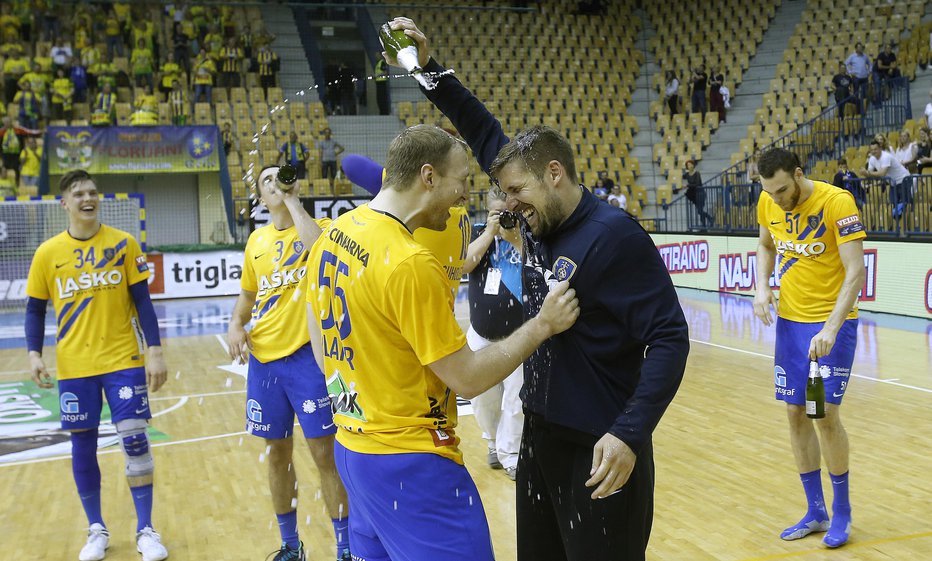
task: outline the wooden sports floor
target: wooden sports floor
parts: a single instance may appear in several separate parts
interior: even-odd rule
[[[777,534],[804,514],[805,501],[789,448],[784,407],[773,400],[772,367],[773,333],[753,317],[749,298],[682,290],[681,297],[691,328],[692,348],[684,384],[655,434],[656,512],[648,557],[656,561],[875,560],[932,560],[932,322],[887,316],[862,317],[855,370],[842,410],[851,441],[851,485],[854,527],[851,543],[836,551],[825,550],[817,537],[783,543]],[[214,314],[162,317],[168,334],[181,333],[180,323],[198,321],[206,334],[171,337],[165,342],[170,373],[167,385],[153,397],[154,427],[170,437],[153,445],[156,463],[155,524],[174,560],[262,560],[279,545],[271,509],[262,441],[244,434],[244,377],[217,367],[230,364],[218,337],[233,301],[215,300]],[[73,560],[84,543],[86,522],[72,481],[69,459],[60,456],[0,463],[0,559]],[[473,416],[463,416],[459,425],[468,468],[477,482],[488,514],[498,560],[515,560],[513,482],[485,466],[485,447]],[[138,560],[133,541],[135,521],[118,446],[100,450],[104,514],[112,536],[107,560]],[[309,560],[333,560],[333,534],[317,490],[317,477],[307,450],[297,441],[296,467],[300,483],[299,521]],[[0,384],[28,378],[24,348],[0,349]],[[468,306],[460,299],[456,311],[464,322]],[[831,491],[826,477],[827,501]]]

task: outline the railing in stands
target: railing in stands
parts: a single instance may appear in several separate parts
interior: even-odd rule
[[[897,185],[889,178],[868,178],[849,180],[846,187],[855,197],[865,226],[870,235],[893,238],[932,239],[932,175],[911,175]],[[755,235],[759,231],[756,200],[761,194],[760,185],[755,183],[737,183],[700,188],[697,196],[679,196],[669,203],[662,203],[660,215],[654,219],[653,230],[680,232],[696,231]]]
[[[815,161],[841,158],[847,148],[865,146],[875,134],[900,129],[912,115],[909,99],[909,84],[906,78],[900,77],[881,82],[882,102],[876,106],[867,100],[861,103],[853,96],[845,99],[763,148],[783,147],[799,155],[804,170],[808,173]],[[702,230],[729,233],[752,233],[757,231],[756,202],[761,186],[748,181],[747,170],[749,159],[744,159],[703,183],[702,187],[689,195],[685,193],[668,201],[658,200],[659,211],[654,226],[660,231],[679,231]],[[888,230],[883,227],[874,232],[894,235],[915,235],[919,233],[903,227]],[[859,114],[856,109],[859,105],[866,108]],[[929,235],[932,231],[927,228],[924,234]]]
[[[828,160],[841,158],[848,146],[864,146],[873,135],[899,129],[913,116],[909,96],[909,83],[905,76],[881,81],[882,101],[877,106],[869,100],[860,100],[853,95],[828,108],[814,118],[801,125],[796,129],[780,137],[770,144],[763,146],[762,150],[775,147],[783,147],[797,152],[807,173],[815,160]],[[703,183],[709,186],[739,183],[746,180],[749,158],[745,158]],[[859,105],[867,108],[860,113],[856,110]],[[844,108],[855,109],[854,113],[844,110]]]

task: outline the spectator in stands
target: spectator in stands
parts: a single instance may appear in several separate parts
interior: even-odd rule
[[[202,100],[207,103],[211,103],[212,97],[213,77],[216,72],[216,67],[213,61],[208,55],[206,50],[202,48],[199,53],[194,65],[194,88],[195,94],[194,99],[194,103],[198,103]]]
[[[882,152],[888,153],[893,157],[893,150],[889,143],[888,139],[885,135],[881,133],[876,133],[872,139],[872,141],[877,143],[881,148]]]
[[[845,62],[840,62],[837,74],[833,77],[832,84],[834,88],[834,97],[836,105],[840,105],[847,99],[851,97],[853,92],[853,79],[849,74]],[[839,107],[839,119],[843,117],[845,112],[844,109],[849,105],[855,107],[856,111],[861,112],[858,104],[848,99],[844,107]]]
[[[857,176],[854,172],[848,169],[847,159],[841,157],[837,162],[837,171],[831,183],[835,186],[845,190],[851,192],[855,199],[858,209],[862,208],[866,201],[866,193]]]
[[[116,13],[111,11],[106,17],[104,31],[108,55],[111,60],[115,57],[124,57],[124,50],[121,25]]]
[[[16,93],[12,102],[18,106],[18,115],[20,123],[25,127],[31,129],[38,129],[41,109],[41,100],[32,89],[32,82],[24,77],[20,82],[20,91]]]
[[[615,182],[610,178],[607,170],[602,170],[598,172],[597,177],[601,179],[606,190],[609,191],[615,186]]]
[[[747,179],[749,186],[746,195],[746,202],[750,205],[756,205],[761,188],[760,176],[758,164],[761,153],[760,149],[756,148],[748,162],[747,171]]]
[[[168,95],[168,100],[171,118],[171,124],[177,126],[185,126],[188,112],[188,103],[183,89],[179,80],[174,80],[172,84],[172,89]]]
[[[623,210],[627,210],[627,200],[626,196],[619,185],[614,185],[611,189],[611,193],[608,197],[607,202],[611,205],[619,208]]]
[[[0,40],[5,43],[17,43],[20,37],[20,19],[16,15],[12,13],[12,4],[4,2],[0,7]]]
[[[340,109],[342,115],[356,115],[356,105],[355,101],[356,87],[355,83],[356,78],[352,70],[345,63],[341,62],[337,71],[337,76],[336,80],[339,97]]]
[[[678,93],[680,84],[674,71],[667,71],[665,78],[665,104],[669,107],[671,116],[677,114],[678,110],[679,98]]]
[[[928,167],[932,167],[932,138],[930,138],[930,132],[928,128],[922,127],[919,132],[919,140],[917,144],[917,153],[916,155],[917,173],[922,174],[924,169]]]
[[[859,41],[855,46],[855,52],[850,54],[845,63],[848,74],[852,77],[854,89],[853,93],[858,99],[859,106],[864,107],[862,106],[867,96],[867,90],[869,79],[871,75],[872,65],[869,57],[863,51],[863,45]]]
[[[319,153],[319,159],[321,163],[321,171],[322,177],[328,179],[332,193],[335,195],[334,182],[337,171],[337,157],[345,150],[342,146],[331,138],[331,129],[327,128],[323,130],[324,139],[318,141],[317,146]]]
[[[683,181],[686,185],[686,191],[685,196],[695,207],[699,216],[700,222],[703,228],[710,226],[714,223],[713,217],[705,211],[706,195],[705,190],[702,186],[702,181],[700,173],[696,169],[694,160],[688,160],[685,165],[685,170],[683,174]],[[673,194],[676,194],[681,190],[678,188],[673,188]]]
[[[27,73],[30,68],[30,60],[23,55],[21,46],[16,44],[15,50],[10,52],[17,53],[7,57],[3,64],[5,103],[12,103],[17,92],[19,80]]]
[[[206,50],[209,55],[216,61],[220,59],[221,53],[224,46],[224,41],[217,25],[212,23],[208,28],[209,29],[208,33],[203,37],[202,48]]]
[[[165,96],[164,99],[168,100],[168,94],[172,91],[174,82],[177,81],[181,83],[183,76],[181,68],[175,61],[169,61],[162,65],[160,71],[160,76],[158,90]]]
[[[53,65],[53,69],[62,68],[67,66],[73,55],[72,48],[62,37],[57,37],[51,51],[51,56]]]
[[[25,145],[19,157],[21,163],[20,174],[20,186],[37,188],[39,180],[40,164],[42,152],[42,148],[37,146],[36,137],[30,136],[26,138]],[[32,191],[31,194],[38,194]]]
[[[134,83],[136,87],[148,86],[150,89],[154,86],[153,81],[154,65],[153,54],[144,38],[139,38],[136,42],[136,47],[132,50],[131,59],[131,63],[134,79]]]
[[[391,112],[391,107],[389,93],[389,67],[384,58],[379,57],[375,65],[374,71],[375,75],[374,79],[376,84],[376,97],[380,115],[389,115]]]
[[[8,170],[0,165],[0,199],[7,197],[16,196],[18,195],[16,175],[15,170]]]
[[[894,156],[898,162],[910,171],[914,171],[917,152],[917,145],[911,141],[909,130],[903,130],[900,134],[897,148],[894,152]]]
[[[187,35],[181,31],[180,27],[176,27],[172,34],[172,63],[182,69],[186,75],[190,76],[191,71],[190,52],[189,39]]]
[[[602,178],[598,178],[595,184],[592,189],[593,194],[601,201],[607,201],[609,193],[608,189],[605,187],[604,182]]]
[[[702,113],[703,117],[707,111],[706,94],[706,89],[708,80],[708,76],[705,72],[704,65],[701,64],[693,70],[691,80],[691,113]]]
[[[69,74],[70,81],[72,82],[74,90],[73,95],[73,102],[84,103],[87,101],[88,80],[89,80],[87,70],[82,61],[76,57],[72,57]]]
[[[279,152],[278,164],[286,163],[295,167],[297,171],[297,179],[306,179],[306,163],[309,158],[310,154],[306,145],[298,141],[297,133],[293,132],[289,136],[289,141],[282,145]]]
[[[20,87],[27,82],[31,85],[31,90],[36,96],[40,107],[39,116],[41,117],[48,114],[48,103],[47,94],[48,88],[52,81],[50,73],[51,61],[49,57],[47,66],[37,58],[34,59],[31,71],[24,74],[19,83]]]
[[[873,68],[874,92],[874,103],[878,106],[881,104],[883,97],[889,96],[889,85],[884,82],[900,75],[899,69],[897,67],[897,59],[890,43],[884,44],[882,52],[877,55],[876,59],[876,63]]]
[[[117,95],[113,93],[111,83],[104,83],[101,90],[98,94],[92,109],[91,124],[95,126],[109,126],[116,123],[116,115],[115,110],[117,99]]]
[[[258,49],[256,56],[260,85],[263,89],[265,98],[268,102],[268,89],[276,86],[276,76],[280,66],[280,61],[278,55],[272,51],[268,44],[262,44]]]
[[[237,46],[235,37],[231,37],[227,39],[227,43],[220,53],[221,68],[220,85],[226,88],[229,94],[231,88],[240,86],[240,74],[242,70],[243,62],[244,58],[242,49]]]
[[[924,111],[924,114],[926,118],[926,127],[932,129],[932,102],[926,104]],[[932,91],[930,91],[930,98],[932,98]]]
[[[722,73],[715,70],[711,70],[709,80],[709,97],[711,110],[718,113],[720,123],[726,123],[725,101],[722,93],[722,89],[724,85],[724,77]]]
[[[254,44],[253,35],[250,27],[247,23],[237,37],[238,46],[243,50],[244,58],[248,60],[253,58],[253,42]]]
[[[910,175],[908,170],[898,162],[892,154],[883,150],[882,144],[875,139],[870,145],[868,164],[862,173],[865,177],[886,178],[890,181],[889,198],[893,210],[892,215],[895,220],[900,220],[911,197],[911,190],[912,184]]]
[[[52,119],[61,120],[71,120],[72,116],[72,107],[75,88],[71,78],[66,75],[64,66],[62,66],[57,68],[56,73],[56,78],[52,84],[51,109],[51,115]]]
[[[15,184],[19,184],[20,168],[20,155],[23,147],[23,143],[16,129],[16,125],[11,116],[7,115],[2,118],[3,128],[0,132],[0,148],[2,156],[2,168],[15,172]]]
[[[228,121],[223,124],[221,132],[221,138],[223,145],[225,154],[229,155],[236,143],[236,140],[232,130],[232,124]]]

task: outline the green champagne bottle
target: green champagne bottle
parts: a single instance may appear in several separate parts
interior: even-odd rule
[[[809,376],[806,388],[806,409],[807,417],[818,419],[825,417],[825,392],[823,379],[817,361],[811,361],[810,366]]]
[[[392,30],[389,23],[385,23],[380,28],[379,37],[384,50],[390,57],[394,57],[402,67],[426,89],[433,89],[436,85],[427,80],[418,61],[418,52],[416,42],[406,35],[403,29]]]

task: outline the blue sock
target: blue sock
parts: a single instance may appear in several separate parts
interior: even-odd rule
[[[795,525],[787,528],[781,533],[781,538],[785,540],[793,540],[802,538],[815,531],[826,531],[828,527],[828,515],[826,511],[821,482],[821,473],[819,469],[811,472],[799,474],[807,497],[808,507],[806,515]]]
[[[90,525],[97,523],[104,525],[101,510],[101,475],[97,459],[97,447],[98,429],[71,433],[73,474],[80,499]]]
[[[149,484],[130,488],[137,516],[137,533],[146,527],[153,528],[151,517],[153,501],[153,485]]]
[[[298,534],[297,521],[297,511],[295,510],[288,513],[276,515],[281,536],[282,542],[292,549],[297,549],[300,545]]]
[[[851,529],[851,508],[849,500],[849,483],[848,479],[849,473],[847,472],[841,475],[830,474],[834,494],[831,525],[823,541],[828,546],[833,548],[838,547],[847,542]]]
[[[342,559],[345,552],[350,550],[348,527],[349,523],[349,518],[347,516],[343,518],[335,518],[331,519],[336,539],[337,549],[337,559]]]
[[[807,499],[808,505],[808,514],[816,517],[821,516],[820,520],[828,520],[824,498],[821,479],[821,470],[816,470],[811,472],[800,475]]]

